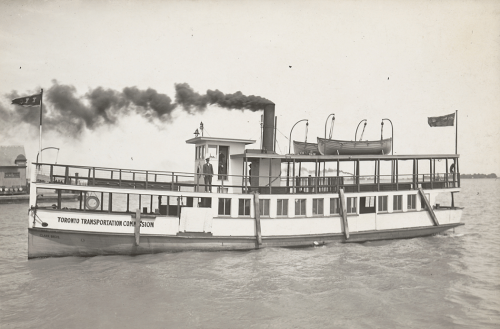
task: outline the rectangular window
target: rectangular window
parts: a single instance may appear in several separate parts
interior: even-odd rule
[[[348,197],[347,200],[347,213],[356,213],[357,207],[357,198],[355,197]]]
[[[374,196],[368,196],[364,197],[360,197],[359,213],[361,214],[372,213],[376,213],[376,209],[375,204],[376,197]]]
[[[218,213],[220,215],[230,215],[231,203],[231,199],[229,198],[219,198],[219,202]]]
[[[416,194],[410,194],[412,195],[408,195],[407,198],[408,203],[407,204],[407,209],[410,210],[415,210],[416,208]]]
[[[20,172],[5,172],[4,178],[20,178]]]
[[[205,154],[205,146],[203,145],[204,146],[200,146],[196,147],[196,159],[203,159]]]
[[[378,211],[381,212],[387,212],[388,206],[387,207],[388,200],[388,196],[379,196],[378,199]]]
[[[316,215],[323,215],[324,211],[324,199],[320,198],[322,199],[313,199],[313,214]]]
[[[270,200],[268,199],[259,199],[259,211],[261,216],[269,216]]]
[[[208,148],[208,152],[207,157],[209,157],[213,159],[217,158],[217,146],[215,145],[209,145]]]
[[[250,199],[239,199],[239,206],[238,215],[241,216],[249,216],[250,214]]]
[[[305,216],[306,212],[306,199],[295,199],[295,215],[300,215]]]
[[[375,207],[375,197],[373,196],[369,196],[371,197],[365,197],[365,202],[364,200],[365,206],[366,207]]]
[[[402,195],[394,195],[393,198],[393,210],[396,211],[402,211]]]
[[[204,149],[204,146],[197,146],[196,149],[196,159],[202,159],[204,154],[203,155],[204,151],[203,153]]]
[[[339,199],[337,198],[331,198],[330,201],[330,213],[331,215],[335,214],[339,214],[340,213],[339,208]]]
[[[277,215],[280,216],[288,216],[288,199],[278,199],[277,202]]]

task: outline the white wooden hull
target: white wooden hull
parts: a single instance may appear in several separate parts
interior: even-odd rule
[[[286,218],[261,218],[262,244],[257,243],[254,218],[213,218],[210,232],[184,232],[187,223],[179,223],[179,218],[162,216],[152,220],[145,219],[140,236],[139,245],[135,244],[134,229],[132,215],[115,215],[72,213],[72,217],[68,217],[68,213],[45,210],[39,210],[37,214],[40,220],[47,224],[43,228],[38,222],[28,228],[28,258],[70,256],[123,255],[132,255],[190,250],[246,250],[267,247],[305,247],[335,242],[360,242],[389,239],[413,238],[438,234],[460,225],[461,208],[435,210],[440,225],[434,226],[427,211],[416,211],[403,213],[363,214],[348,217],[349,239],[346,238],[341,217],[336,216]],[[96,224],[96,220],[103,222]],[[124,221],[131,222],[124,225]]]

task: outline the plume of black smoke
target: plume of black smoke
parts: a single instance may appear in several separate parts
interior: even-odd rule
[[[132,103],[139,108],[144,110],[143,112],[146,116],[160,119],[161,121],[170,120],[170,113],[176,108],[175,104],[172,104],[171,99],[166,95],[157,93],[156,90],[149,88],[143,92],[136,87],[127,87],[123,89],[123,94],[127,101]],[[149,108],[151,111],[147,112]]]
[[[232,94],[224,94],[218,90],[209,90],[203,95],[196,93],[187,83],[175,84],[176,93],[175,97],[176,103],[172,103],[171,98],[151,88],[142,91],[136,87],[127,87],[120,91],[98,87],[89,91],[83,96],[78,96],[74,86],[60,84],[54,80],[52,86],[44,93],[43,108],[43,122],[44,130],[51,130],[77,138],[85,129],[92,130],[104,125],[115,125],[121,117],[134,113],[141,115],[151,121],[168,122],[172,120],[172,111],[178,107],[192,114],[205,110],[208,105],[215,105],[227,109],[247,109],[253,111],[262,110],[270,101],[264,98],[256,96],[246,96],[239,92]],[[33,108],[25,108],[15,105],[15,111],[9,111],[0,105],[0,114],[4,122],[11,127],[24,122],[35,126],[39,125],[39,111]],[[11,99],[20,97],[16,91],[5,96]]]
[[[73,136],[79,135],[85,126],[89,129],[93,129],[99,125],[101,118],[95,115],[94,110],[90,107],[85,105],[80,98],[75,97],[76,90],[73,86],[61,85],[54,81],[54,84],[46,91],[46,95],[43,112],[43,125],[45,129],[58,131],[62,133],[68,133]],[[38,122],[33,123],[37,124]]]
[[[267,104],[272,104],[272,102],[259,96],[246,96],[239,91],[232,94],[225,94],[218,90],[208,90],[204,96],[197,93],[186,83],[185,83],[175,85],[176,93],[176,100],[177,104],[182,105],[184,109],[191,111],[194,109],[201,111],[205,110],[208,105],[216,105],[222,108],[229,109],[250,110],[252,111],[263,110]]]

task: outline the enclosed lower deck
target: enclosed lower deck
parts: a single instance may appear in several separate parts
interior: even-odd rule
[[[339,195],[329,193],[319,194],[290,194],[276,195],[173,192],[137,190],[103,189],[97,193],[88,187],[79,187],[81,196],[98,195],[99,208],[90,210],[84,199],[50,204],[41,203],[31,209],[29,220],[29,257],[40,257],[69,255],[132,254],[186,250],[206,250],[247,249],[284,246],[291,247],[309,246],[332,242],[359,242],[384,239],[409,238],[440,233],[460,225],[461,208],[434,204],[432,211],[437,220],[437,224],[433,219],[420,193],[413,191],[399,191],[388,193],[363,192],[359,193],[346,193],[346,223],[341,214]],[[424,194],[428,200],[438,201],[442,191],[434,190]],[[61,193],[70,186],[38,184],[39,188],[54,188]],[[138,205],[146,205],[139,212],[124,208]],[[139,216],[138,245],[134,244],[136,236],[137,216]]]

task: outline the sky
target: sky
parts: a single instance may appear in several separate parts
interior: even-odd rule
[[[309,126],[302,122],[293,129],[292,139],[314,141],[325,134],[325,121],[330,114],[335,113],[333,139],[353,140],[359,121],[367,119],[363,140],[380,139],[382,118],[391,119],[394,131],[394,154],[454,154],[457,137],[461,173],[500,173],[500,1],[401,1],[383,0],[361,1],[137,1],[0,1],[0,145],[24,145],[28,161],[35,161],[39,147],[38,108],[22,108],[10,104],[12,99],[44,91],[44,121],[42,147],[57,147],[42,152],[43,161],[79,165],[190,172],[194,166],[194,146],[185,143],[203,121],[205,136],[253,139],[259,148],[261,111],[225,108],[220,106],[187,101],[182,95],[194,96],[197,100],[216,90],[226,95],[258,96],[276,103],[278,153],[288,153],[290,129],[298,120],[309,119]],[[430,128],[427,117],[451,114],[458,110],[458,136],[454,127]],[[391,137],[390,123],[385,120],[383,138]]]

